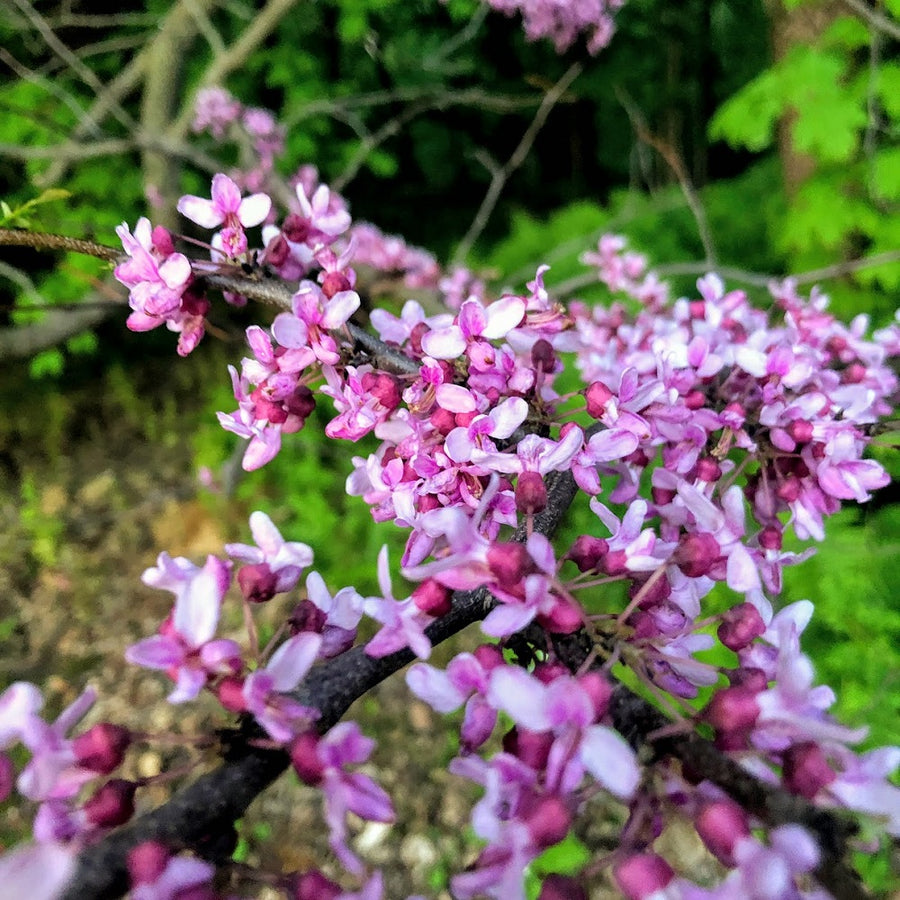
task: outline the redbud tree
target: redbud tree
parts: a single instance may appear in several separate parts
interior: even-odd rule
[[[782,571],[809,556],[784,550],[785,536],[822,542],[828,517],[889,482],[882,465],[863,456],[899,387],[889,359],[900,354],[897,324],[868,336],[865,316],[846,326],[829,314],[824,293],[802,294],[790,279],[770,282],[771,306],[761,310],[712,271],[680,298],[619,235],[605,234],[582,260],[618,298],[610,307],[559,301],[545,286],[541,259],[525,292],[490,291],[474,271],[441,265],[433,256],[354,218],[345,199],[305,164],[285,184],[276,173],[285,133],[273,116],[210,87],[198,96],[194,131],[218,135],[239,126],[254,151],[251,163],[213,176],[207,196],[181,196],[178,213],[209,236],[200,245],[145,218],[118,227],[116,247],[4,228],[0,243],[83,251],[109,261],[128,294],[130,330],[169,329],[180,357],[198,347],[213,304],[252,305],[263,323],[246,328],[247,355],[229,368],[234,404],[218,414],[221,426],[244,441],[243,468],[252,471],[293,450],[291,435],[314,424],[314,409],[330,410],[324,431],[346,464],[346,492],[406,535],[402,557],[378,554],[376,595],[325,580],[302,534],[282,535],[263,508],[250,515],[247,543],[229,543],[203,561],[161,554],[142,580],[175,598],[157,631],[122,649],[129,663],[157,671],[172,684],[167,701],[181,707],[208,693],[222,713],[205,739],[217,748],[218,766],[185,782],[166,804],[134,814],[153,778],[123,778],[120,769],[133,747],[149,739],[111,721],[78,728],[96,695],[90,686],[53,722],[43,716],[41,690],[20,680],[0,694],[0,793],[33,809],[33,838],[0,856],[0,894],[36,898],[210,898],[253,895],[263,881],[234,861],[235,823],[258,793],[280,777],[295,777],[320,792],[331,868],[269,873],[264,883],[291,898],[381,898],[384,878],[352,846],[354,821],[390,823],[395,817],[391,796],[364,769],[375,742],[344,716],[353,701],[398,672],[413,695],[458,722],[457,750],[448,770],[481,790],[470,820],[480,851],[449,882],[454,898],[524,898],[526,871],[586,818],[622,814],[616,847],[596,847],[575,870],[543,879],[541,899],[582,897],[603,878],[629,899],[866,897],[847,855],[900,836],[900,792],[889,780],[900,760],[898,747],[858,751],[866,731],[846,727],[829,715],[835,692],[817,682],[802,640],[815,600],[782,596]],[[529,38],[550,38],[560,51],[583,39],[593,54],[611,40],[618,3],[490,2],[497,10],[521,14]],[[718,866],[700,882],[655,845],[668,825],[688,821]],[[410,292],[427,287],[442,300],[434,309],[410,299],[399,310],[377,307],[366,292],[375,272],[400,276]],[[481,634],[442,668],[429,663],[432,649],[475,622]],[[281,628],[264,644],[253,618],[261,605],[283,608]],[[219,617],[232,604],[244,610],[245,640],[220,636]],[[557,535],[572,506],[590,510],[590,527],[572,540]],[[732,598],[724,612],[707,604],[716,586]],[[358,454],[359,440],[377,439],[373,453]]]

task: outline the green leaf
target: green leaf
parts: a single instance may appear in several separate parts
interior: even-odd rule
[[[32,358],[29,364],[29,373],[32,378],[53,377],[60,375],[64,367],[64,357],[60,350],[54,348],[48,350],[42,351]]]
[[[773,69],[760,75],[722,105],[714,115],[709,126],[709,134],[712,139],[725,141],[734,147],[744,147],[753,151],[760,151],[771,145],[774,139],[775,125],[784,108],[784,103],[781,93],[779,76]]]
[[[878,69],[878,92],[881,103],[886,113],[896,120],[900,120],[900,63],[885,63]]]
[[[886,200],[900,200],[900,146],[881,150],[875,155],[872,180],[872,187],[875,194],[880,198]]]
[[[869,30],[859,18],[848,14],[835,20],[822,37],[821,42],[823,47],[841,47],[851,50],[859,49],[869,45],[871,38]]]

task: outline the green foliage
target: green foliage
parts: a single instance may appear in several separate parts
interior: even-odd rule
[[[0,227],[11,227],[32,228],[31,214],[40,206],[69,198],[72,194],[68,191],[61,189],[47,189],[38,196],[21,204],[15,208],[11,208],[7,202],[0,200]]]

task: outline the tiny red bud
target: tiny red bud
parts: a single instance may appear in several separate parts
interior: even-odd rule
[[[585,396],[587,404],[587,412],[592,418],[599,419],[605,412],[606,403],[615,395],[603,382],[595,381],[585,391]]]
[[[718,560],[721,554],[721,548],[718,541],[711,533],[703,533],[685,534],[672,556],[672,562],[679,567],[684,574],[692,578],[702,577],[709,573]]]
[[[516,726],[504,736],[502,742],[503,750],[519,759],[533,770],[540,771],[545,768],[554,739],[551,732],[538,733]]]
[[[73,739],[72,746],[78,765],[107,776],[120,765],[131,742],[131,734],[128,729],[108,722],[101,722]]]
[[[709,458],[704,458],[698,461],[696,469],[696,476],[698,480],[711,484],[716,482],[721,478],[722,472],[721,466],[714,460]]]
[[[598,672],[588,672],[578,677],[578,684],[589,694],[595,713],[595,720],[599,720],[607,713],[612,695],[613,688],[609,681]]]
[[[242,567],[237,574],[237,582],[245,599],[252,603],[262,603],[271,599],[275,595],[278,581],[277,576],[271,570],[267,562],[257,564],[249,564]]]
[[[729,681],[732,686],[745,688],[753,693],[758,693],[767,689],[768,685],[768,679],[765,672],[761,669],[754,667],[740,668],[732,670],[727,673]]]
[[[542,511],[547,505],[547,491],[542,477],[539,472],[525,471],[520,474],[517,480],[515,495],[516,507],[519,512],[528,515],[536,514]]]
[[[554,371],[557,361],[557,357],[553,347],[547,339],[540,339],[532,346],[531,353],[532,362],[535,368],[539,368],[546,372],[550,372]]]
[[[584,888],[574,878],[556,873],[552,873],[546,876],[543,881],[540,893],[537,900],[588,900],[588,896]]]
[[[292,900],[334,900],[343,894],[343,889],[336,883],[327,878],[319,870],[313,870],[296,875],[289,895]]]
[[[411,596],[417,608],[431,616],[438,617],[446,615],[452,609],[452,590],[433,579],[426,579],[414,589]]]
[[[767,526],[760,531],[758,539],[762,549],[780,551],[783,544],[783,533],[781,529],[775,526]]]
[[[327,615],[311,601],[307,599],[297,604],[294,608],[288,620],[292,636],[304,632],[322,633],[327,622]]]
[[[520,812],[524,812],[524,819],[536,847],[543,849],[555,845],[565,838],[569,831],[571,824],[571,815],[567,807],[559,797],[553,796],[547,796],[538,799],[534,802],[526,805],[532,807]]]
[[[302,781],[311,786],[316,786],[321,783],[325,767],[317,753],[317,748],[319,741],[319,736],[313,732],[304,732],[295,738],[290,747],[290,756],[293,767]]]
[[[491,545],[487,553],[487,562],[491,572],[502,587],[511,588],[519,584],[524,576],[533,567],[526,548],[522,544],[514,542],[499,542]]]
[[[694,390],[686,394],[684,398],[685,406],[690,410],[695,411],[704,407],[707,402],[706,394],[702,391],[698,390]]]
[[[580,535],[566,554],[566,558],[571,559],[576,565],[581,573],[597,569],[604,554],[608,552],[608,542],[604,539],[586,535]]]
[[[813,427],[811,423],[807,421],[798,419],[793,421],[787,426],[786,430],[793,440],[799,443],[808,443],[813,438]]]
[[[609,576],[621,576],[627,572],[627,553],[623,550],[608,551],[601,559],[599,567],[600,571]]]
[[[502,653],[496,645],[490,644],[481,644],[472,653],[486,672],[490,672],[496,667],[504,664]]]
[[[284,399],[283,403],[288,413],[295,415],[305,420],[311,415],[315,408],[316,402],[313,392],[305,385],[302,384],[297,386],[293,393]]]
[[[735,865],[733,854],[734,845],[739,839],[749,836],[750,830],[746,815],[738,805],[728,800],[722,800],[706,804],[695,819],[696,830],[706,846],[715,857],[725,865],[731,867]]]
[[[235,676],[227,676],[221,680],[216,689],[216,696],[224,708],[233,713],[240,713],[246,711],[246,701],[243,694],[243,688],[244,684],[243,679]]]
[[[335,271],[330,271],[325,273],[321,281],[322,291],[328,299],[332,298],[338,293],[351,289],[351,284],[348,278],[343,272]]]
[[[281,229],[284,236],[287,240],[293,243],[302,243],[306,241],[309,236],[309,222],[304,218],[296,214],[289,214],[285,219]]]
[[[615,881],[627,900],[644,900],[667,886],[674,877],[674,872],[665,860],[653,853],[634,854],[613,868],[613,873]]]
[[[111,779],[99,788],[86,802],[83,807],[83,811],[88,821],[99,828],[112,828],[121,825],[130,820],[134,813],[134,798],[137,785],[133,782],[122,779]]]
[[[285,264],[290,256],[290,248],[288,242],[282,234],[279,234],[268,243],[265,250],[265,262],[277,268]]]
[[[718,691],[711,699],[704,712],[705,719],[719,732],[727,733],[748,731],[755,723],[760,712],[754,692],[745,687],[730,687]]]
[[[130,850],[127,857],[127,864],[132,886],[155,882],[165,869],[172,855],[171,850],[165,845],[157,841],[147,840],[137,845]]]
[[[730,609],[724,613],[717,634],[723,645],[736,652],[747,646],[756,638],[762,635],[766,629],[765,623],[755,606],[747,601]]]
[[[399,384],[395,378],[385,373],[365,373],[361,380],[363,390],[375,397],[382,406],[389,410],[394,410],[399,406],[402,398]]]
[[[784,752],[782,776],[785,786],[791,791],[811,800],[815,797],[819,790],[835,780],[836,774],[829,765],[822,749],[814,742],[805,742],[790,747]]]

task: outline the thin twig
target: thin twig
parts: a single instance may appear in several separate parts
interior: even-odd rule
[[[896,40],[900,40],[900,24],[891,19],[869,6],[862,0],[843,0],[849,7],[868,22],[873,27]]]
[[[525,160],[537,136],[553,108],[583,69],[579,62],[571,66],[560,79],[546,94],[533,120],[507,162],[492,175],[491,182],[483,200],[466,234],[457,246],[452,259],[453,264],[458,265],[462,263],[485,228],[508,179]]]
[[[652,134],[639,108],[624,88],[616,87],[616,95],[626,112],[639,140],[656,150],[665,161],[674,173],[696,222],[698,233],[706,258],[706,265],[715,267],[716,254],[711,231],[705,209],[679,153],[665,141]]]

